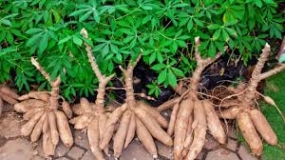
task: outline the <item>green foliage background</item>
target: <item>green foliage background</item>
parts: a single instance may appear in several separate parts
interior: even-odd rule
[[[262,155],[262,159],[265,160],[280,159],[284,159],[285,155],[284,150],[285,152],[285,126],[284,122],[282,118],[274,107],[270,105],[264,103],[262,106],[262,111],[273,128],[278,138],[278,145],[276,146],[270,146],[272,145],[265,144],[264,149],[264,154]],[[277,105],[280,109],[283,114],[285,113],[285,101],[284,97],[285,95],[284,88],[285,90],[284,82],[285,76],[285,72],[283,72],[279,74],[270,78],[266,81],[266,86],[265,95],[269,96],[274,99]]]
[[[195,66],[195,62],[192,57],[194,36],[200,36],[202,43],[200,49],[204,56],[213,56],[226,45],[230,46],[231,54],[237,51],[245,63],[250,59],[253,53],[259,53],[268,38],[276,38],[281,39],[283,31],[284,13],[277,13],[278,4],[283,1],[263,0],[145,0],[24,0],[0,0],[0,83],[11,79],[11,72],[15,72],[15,81],[18,88],[29,90],[31,84],[41,84],[40,89],[49,87],[44,79],[30,63],[30,57],[35,56],[53,78],[60,74],[63,81],[62,90],[64,96],[70,99],[78,93],[87,96],[94,93],[97,81],[89,65],[83,44],[84,41],[93,46],[93,50],[100,67],[104,74],[110,75],[120,63],[124,65],[129,59],[134,59],[143,50],[143,61],[159,74],[157,80],[148,85],[151,94],[159,94],[159,86],[175,86],[178,78],[190,74]],[[80,31],[83,27],[88,30],[91,40],[86,40],[80,35]]]

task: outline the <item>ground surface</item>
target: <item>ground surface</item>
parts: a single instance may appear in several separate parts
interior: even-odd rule
[[[27,138],[20,135],[20,127],[23,122],[21,116],[21,115],[15,113],[11,106],[5,106],[3,111],[5,111],[0,119],[0,160],[44,160],[43,153],[41,149],[41,141],[39,141],[39,144],[32,144]],[[226,145],[219,145],[212,137],[207,137],[207,141],[202,152],[198,157],[198,160],[258,160],[258,158],[252,157],[248,152],[248,150],[237,141],[235,133],[233,127],[229,127],[228,132],[228,141]],[[48,159],[63,160],[95,160],[89,149],[87,137],[83,132],[79,131],[73,131],[74,136],[75,140],[75,144],[70,148],[66,148],[61,142],[57,147],[55,156]],[[120,160],[151,160],[152,158],[146,151],[136,138],[124,152]],[[159,153],[159,160],[170,160],[172,159],[171,155],[172,149],[164,146],[157,142]],[[107,157],[108,160],[113,160],[112,154],[110,157]],[[110,148],[110,154],[112,151]]]

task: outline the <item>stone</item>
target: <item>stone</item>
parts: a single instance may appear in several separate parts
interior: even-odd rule
[[[55,151],[55,157],[61,157],[65,155],[65,154],[71,149],[67,147],[60,141],[58,145],[57,146],[56,150]]]
[[[2,113],[7,112],[13,112],[14,110],[14,106],[7,103],[4,103],[3,107],[2,110],[3,108]]]
[[[169,159],[173,159],[173,152],[172,147],[167,147],[169,146],[164,145],[161,143],[157,141],[155,142],[158,150],[158,153],[159,155]]]
[[[80,130],[76,130],[74,136],[75,134],[74,138],[75,144],[76,144],[86,149],[89,149],[89,144],[87,134],[83,132]]]
[[[206,137],[206,139],[204,144],[204,148],[208,150],[212,150],[218,146],[219,144],[211,135],[207,134]]]
[[[92,150],[88,150],[83,156],[81,160],[95,160],[95,158],[91,151]],[[108,160],[113,160],[115,159],[111,156],[105,156],[105,159]]]
[[[15,114],[11,113],[7,113],[9,114],[6,114],[1,118],[0,123],[0,136],[2,136],[8,139],[9,138],[11,138],[21,136],[20,128],[20,124],[19,119],[18,121],[15,117]]]
[[[259,160],[257,158],[250,154],[250,153],[245,147],[241,145],[238,150],[238,153],[242,160]]]
[[[56,148],[54,157],[56,158],[64,156],[70,149],[70,148],[64,146],[64,145],[61,140],[60,140]],[[38,141],[36,148],[37,154],[43,157],[45,157],[43,151],[43,146],[42,148],[43,140],[41,137]]]
[[[205,160],[239,160],[238,156],[234,153],[223,148],[219,148],[219,149],[214,150],[208,153]]]
[[[40,156],[45,157],[43,150],[43,141],[42,137],[35,143],[33,144],[37,147],[36,148],[37,153],[35,154],[38,154]]]
[[[32,160],[46,160],[46,159],[40,156],[37,155],[33,157]]]
[[[233,125],[232,124],[228,124],[228,127],[224,127],[225,133],[226,131],[227,136],[232,138],[235,139],[237,138],[237,132]]]
[[[94,160],[95,158],[90,150],[88,150],[83,156],[81,160]]]
[[[16,140],[11,140],[6,143],[5,145],[0,148],[0,159],[3,160],[28,160],[32,159],[33,155],[33,151],[31,143],[27,140],[23,139],[14,139]]]
[[[72,147],[70,151],[69,151],[67,155],[71,158],[74,159],[80,159],[83,155],[85,152],[84,150],[78,147]]]
[[[232,151],[236,151],[237,149],[237,141],[230,139],[228,139],[227,148]]]
[[[205,153],[206,155],[206,151],[203,149],[198,155],[196,158],[196,160],[203,160],[204,158]]]
[[[71,159],[64,157],[60,157],[62,158],[58,158],[55,160],[69,160]]]
[[[138,140],[134,139],[136,140],[133,140],[125,150],[124,149],[121,157],[120,160],[150,160],[154,159],[152,157]]]

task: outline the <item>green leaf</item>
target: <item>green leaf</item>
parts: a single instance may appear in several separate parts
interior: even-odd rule
[[[188,31],[190,32],[190,31],[193,27],[193,20],[192,19],[188,21],[187,26]]]
[[[15,43],[14,42],[14,39],[12,34],[9,32],[7,32],[6,37],[7,41],[11,44]]]
[[[73,42],[79,46],[81,46],[83,43],[82,39],[81,39],[78,37],[74,35],[73,37],[72,35]]]
[[[254,0],[254,2],[256,5],[257,6],[260,8],[262,7],[262,3],[261,0]]]
[[[33,34],[38,33],[43,31],[43,29],[39,28],[30,28],[32,29],[28,29],[25,33],[29,34]]]
[[[156,71],[160,71],[166,67],[166,65],[164,64],[160,63],[158,64],[157,64],[151,67],[152,69]]]
[[[76,16],[80,15],[85,12],[91,9],[87,8],[84,8],[86,9],[81,9],[73,12],[68,16]]]
[[[221,31],[221,29],[218,29],[218,31],[217,29],[213,35],[212,39],[215,40],[216,40],[220,37]]]
[[[184,77],[185,76],[182,70],[181,70],[177,68],[171,67],[171,69],[175,75],[179,76],[180,77]]]
[[[209,30],[218,30],[216,29],[221,28],[221,26],[217,24],[212,24],[207,27]]]
[[[38,42],[38,41],[42,35],[42,33],[40,33],[35,35],[29,39],[28,40],[26,44],[28,47],[32,46],[33,45]]]
[[[211,42],[209,48],[209,55],[210,57],[214,57],[216,54],[216,48],[214,44],[212,43],[214,42]]]
[[[169,84],[173,87],[175,87],[177,84],[177,79],[175,75],[174,75],[172,71],[169,71],[168,74],[168,76],[167,76]]]
[[[57,43],[59,44],[57,45],[62,44],[66,42],[72,38],[72,36],[68,36],[62,39]]]
[[[225,29],[231,36],[236,37],[237,37],[237,32],[233,29],[229,28],[225,28]]]
[[[48,45],[48,40],[49,38],[47,33],[45,34],[44,34],[40,41],[39,46],[39,53],[42,54],[44,52]]]
[[[111,44],[110,47],[111,51],[114,53],[118,54],[119,52],[119,50],[117,46],[113,44]]]
[[[103,48],[102,52],[103,56],[106,56],[109,52],[109,45],[106,44]]]
[[[224,28],[222,31],[222,36],[224,41],[227,42],[229,41],[229,36],[227,32],[226,32]]]
[[[204,23],[200,20],[196,18],[193,18],[195,23],[196,24],[201,27],[204,27]]]
[[[6,33],[7,32],[4,31],[0,32],[0,44],[6,37]]]
[[[91,11],[88,12],[84,14],[85,15],[80,16],[79,21],[82,22],[89,18],[90,18],[90,17],[93,12]]]
[[[156,57],[156,53],[155,53],[151,54],[151,56],[149,58],[149,64],[151,64],[155,61]]]
[[[11,27],[12,25],[10,20],[6,19],[2,19],[0,22],[3,24]]]
[[[167,74],[167,69],[164,69],[163,71],[159,73],[158,78],[158,84],[163,84],[161,83],[165,82]]]

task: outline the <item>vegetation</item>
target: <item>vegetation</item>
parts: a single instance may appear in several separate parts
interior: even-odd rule
[[[16,1],[0,0],[0,12],[0,70],[1,74],[0,83],[10,80],[15,80],[17,87],[21,90],[30,90],[32,84],[41,84],[39,89],[46,89],[50,87],[43,77],[37,72],[30,62],[31,56],[36,56],[38,60],[51,76],[52,81],[59,75],[62,81],[61,94],[70,100],[78,94],[87,96],[94,93],[98,81],[92,72],[83,45],[86,41],[93,49],[93,53],[103,74],[108,75],[114,73],[118,64],[123,65],[129,59],[134,60],[143,49],[142,60],[158,73],[157,80],[148,85],[150,94],[159,94],[161,86],[176,86],[178,78],[188,75],[192,72],[196,65],[194,58],[191,54],[194,47],[194,37],[199,36],[201,40],[200,52],[204,56],[214,57],[217,52],[223,50],[224,45],[228,45],[231,50],[230,55],[236,58],[240,58],[246,63],[255,53],[259,53],[267,38],[276,38],[280,39],[283,28],[282,24],[284,20],[281,14],[277,12],[277,4],[282,0],[245,0],[165,0],[161,1],[153,0],[119,0],[115,1],[109,0],[56,0],[23,0]],[[80,31],[83,27],[87,29],[91,40],[87,40],[80,35]]]
[[[277,159],[281,159],[285,156],[284,152],[285,148],[285,128],[284,121],[281,116],[275,116],[279,114],[278,113],[275,108],[270,105],[266,104],[262,104],[262,110],[265,116],[271,125],[274,131],[275,131],[278,138],[279,142],[277,146],[273,146],[266,144],[264,146],[264,151],[262,157],[263,160]],[[284,84],[285,73],[280,73],[278,76],[274,76],[270,78],[266,81],[267,85],[266,83],[265,95],[271,96],[279,107],[282,112],[285,113],[285,107],[284,109],[285,103],[284,99],[285,93],[285,92],[283,92],[285,88],[283,84]]]

